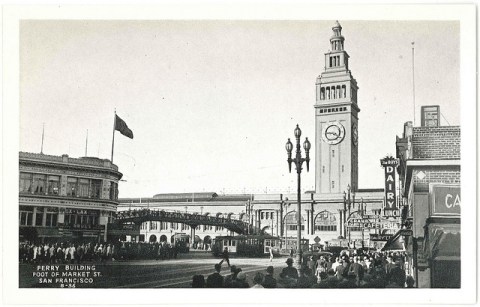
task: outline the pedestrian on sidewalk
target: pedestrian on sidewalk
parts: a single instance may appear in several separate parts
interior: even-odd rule
[[[222,259],[219,264],[221,265],[224,262],[222,261],[226,261],[228,265],[229,269],[230,268],[229,255],[228,249],[226,246],[222,254]]]

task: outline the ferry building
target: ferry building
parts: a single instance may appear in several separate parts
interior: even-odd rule
[[[332,29],[332,35],[329,41],[329,51],[324,54],[325,68],[316,79],[316,97],[312,112],[315,120],[315,191],[307,192],[302,195],[302,237],[310,240],[310,244],[317,242],[322,244],[347,246],[347,241],[351,242],[350,247],[370,246],[380,248],[385,244],[386,240],[400,229],[398,214],[394,217],[387,217],[383,215],[384,197],[384,189],[358,189],[358,147],[361,143],[358,132],[360,110],[358,96],[359,87],[350,69],[349,56],[345,48],[345,41],[340,23],[336,22]],[[228,216],[249,222],[266,233],[284,238],[293,238],[297,236],[297,194],[218,195],[214,192],[205,194],[191,192],[184,195],[162,194],[133,199],[120,199],[119,211],[147,207],[160,210],[170,210],[207,215]],[[147,222],[141,227],[142,240],[153,242],[180,232],[189,233],[187,227],[179,226],[173,223]],[[224,229],[207,228],[196,229],[196,240],[200,241],[229,233]],[[382,172],[379,165],[379,175]]]

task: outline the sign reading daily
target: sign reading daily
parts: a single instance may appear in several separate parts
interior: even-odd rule
[[[430,189],[432,198],[431,215],[434,216],[460,216],[461,210],[461,193],[459,185],[437,184],[432,184]]]
[[[387,212],[391,210],[398,210],[396,202],[395,176],[395,170],[399,163],[398,160],[390,156],[389,158],[388,156],[380,160],[382,166],[385,170],[385,204],[384,211]]]

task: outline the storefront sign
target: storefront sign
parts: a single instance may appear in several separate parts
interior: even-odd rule
[[[398,159],[391,157],[386,157],[383,159],[381,159],[381,164],[385,170],[385,203],[384,212],[391,210],[398,210],[396,202],[395,176],[395,170],[398,165]]]
[[[382,230],[387,229],[396,230],[400,229],[400,223],[396,221],[391,221],[386,219],[368,220],[354,219],[350,219],[347,223],[347,227],[358,227],[368,229],[380,229]]]
[[[373,241],[387,241],[394,235],[390,234],[370,234],[370,240]]]
[[[460,185],[440,184],[430,184],[431,206],[431,216],[460,216],[461,212],[461,196]]]

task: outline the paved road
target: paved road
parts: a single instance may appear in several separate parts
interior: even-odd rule
[[[201,274],[206,277],[214,271],[214,265],[221,260],[205,253],[201,254],[190,253],[178,255],[180,259],[164,260],[143,260],[123,262],[117,261],[110,261],[104,264],[95,263],[95,272],[100,272],[101,276],[93,277],[93,283],[85,284],[75,281],[75,288],[81,288],[87,287],[94,288],[160,288],[164,287],[175,288],[187,288],[191,287],[192,275]],[[40,269],[38,265],[20,264],[20,287],[68,287],[72,283],[61,281],[48,275],[58,271],[61,276],[66,270],[65,264],[47,271],[45,267]],[[253,278],[256,272],[265,273],[266,267],[270,265],[274,266],[276,279],[284,265],[286,258],[277,258],[270,262],[268,258],[231,258],[230,262],[240,268],[246,273],[249,284],[253,286]],[[93,276],[93,270],[77,268],[70,266],[68,272],[77,272],[84,274],[83,272],[91,271],[89,278]],[[39,276],[33,277],[40,272],[46,272],[48,276],[45,283],[41,283]],[[231,273],[225,261],[222,266],[221,274],[225,276]],[[82,265],[91,265],[94,263],[86,263]],[[73,277],[86,277],[77,275]],[[69,274],[66,278],[72,278]]]

